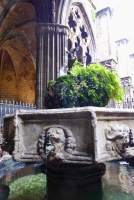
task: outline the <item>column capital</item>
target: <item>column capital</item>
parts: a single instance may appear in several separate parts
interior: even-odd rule
[[[36,29],[35,32],[36,30],[36,35],[40,34],[41,32],[45,33],[43,32],[52,33],[56,33],[54,32],[58,33],[62,33],[66,35],[68,35],[69,29],[69,27],[68,26],[52,23],[39,23],[36,25]]]
[[[124,86],[132,86],[132,78],[129,76],[121,78],[121,84]]]
[[[102,9],[97,12],[97,17],[101,17],[102,15],[106,15],[110,14],[111,16],[112,12],[110,7],[106,7]]]

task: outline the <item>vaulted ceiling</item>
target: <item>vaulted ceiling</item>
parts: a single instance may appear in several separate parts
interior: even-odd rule
[[[36,17],[35,9],[30,1],[17,2],[12,4],[10,3],[14,1],[4,0],[0,0],[0,58],[0,99],[7,99],[11,100],[28,102],[33,103],[35,102],[35,74],[36,52],[36,39],[35,35]],[[12,91],[10,91],[7,85],[12,86]],[[11,61],[8,64],[5,60]],[[22,91],[20,94],[20,90]],[[3,73],[6,72],[6,76],[5,73]],[[12,68],[12,73],[11,71]]]
[[[72,2],[76,2],[71,0],[37,0],[0,0],[0,99],[7,99],[11,100],[27,102],[31,103],[35,103],[35,85],[36,79],[35,75],[36,67],[36,39],[35,28],[38,23],[56,23],[66,25],[68,25],[68,20],[69,8]],[[85,34],[86,33],[84,27],[82,27],[81,32]],[[10,85],[14,86],[14,89],[10,90]],[[87,37],[82,35],[86,42]],[[10,72],[12,68],[12,73]]]

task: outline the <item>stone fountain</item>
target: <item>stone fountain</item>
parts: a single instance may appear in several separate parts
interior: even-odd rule
[[[55,190],[57,184],[63,185],[68,183],[79,187],[84,187],[96,183],[101,182],[101,177],[105,172],[105,166],[104,161],[118,160],[124,158],[130,158],[134,157],[133,131],[134,129],[134,110],[127,110],[92,107],[85,107],[81,108],[56,109],[42,110],[32,110],[26,111],[22,110],[16,111],[15,115],[4,117],[4,133],[5,142],[3,148],[3,150],[10,153],[15,161],[28,162],[44,162],[44,168],[43,166],[44,173],[47,167],[48,185],[49,191]],[[49,192],[50,199],[55,199],[55,192],[54,195]],[[81,194],[80,194],[78,199],[82,199]],[[57,198],[63,199],[61,197],[57,196]]]

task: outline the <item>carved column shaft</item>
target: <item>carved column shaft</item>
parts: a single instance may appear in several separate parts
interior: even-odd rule
[[[67,47],[67,43],[68,27],[62,25],[54,24],[46,23],[48,24],[42,23],[41,23],[36,26],[37,47],[37,54],[36,75],[36,104],[38,109],[43,109],[44,107],[44,96],[49,80],[55,80],[61,74],[60,70],[65,73],[68,59],[66,53]]]

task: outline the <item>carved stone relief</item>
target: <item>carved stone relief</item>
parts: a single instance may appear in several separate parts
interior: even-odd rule
[[[50,151],[49,158],[49,160],[63,160],[65,155],[64,156],[65,152],[72,153],[76,146],[75,140],[72,133],[68,128],[63,126],[54,125],[52,126],[44,127],[41,133],[38,143],[38,148],[40,155],[42,158],[43,160],[46,156],[46,151],[45,151],[47,147],[51,145],[52,149],[52,151]]]
[[[56,162],[65,163],[74,162],[76,163],[80,161],[83,163],[87,163],[92,162],[92,159],[90,155],[89,157],[89,153],[79,151],[77,148],[76,141],[71,131],[68,127],[60,125],[52,125],[44,127],[39,137],[38,144],[38,150],[40,157],[44,160],[45,160],[47,155],[48,157],[48,161],[51,162]]]
[[[106,149],[109,155],[114,156],[114,157],[120,155],[118,156],[125,157],[129,157],[129,155],[127,151],[127,147],[129,146],[129,134],[130,130],[129,126],[124,124],[120,125],[119,124],[116,124],[109,126],[105,129],[106,145]]]
[[[46,162],[46,157],[49,165],[53,166],[53,163],[66,163],[89,164],[103,162],[111,160],[116,160],[126,156],[134,157],[134,144],[133,140],[134,124],[134,113],[133,109],[115,109],[92,107],[85,107],[81,108],[58,109],[32,110],[18,110],[14,116],[5,116],[4,121],[3,138],[5,138],[5,145],[1,148],[5,151],[13,153],[13,159],[17,161],[32,162],[37,162],[42,161]]]
[[[129,75],[128,77],[125,77],[121,78],[121,84],[124,86],[132,86],[132,79]]]

